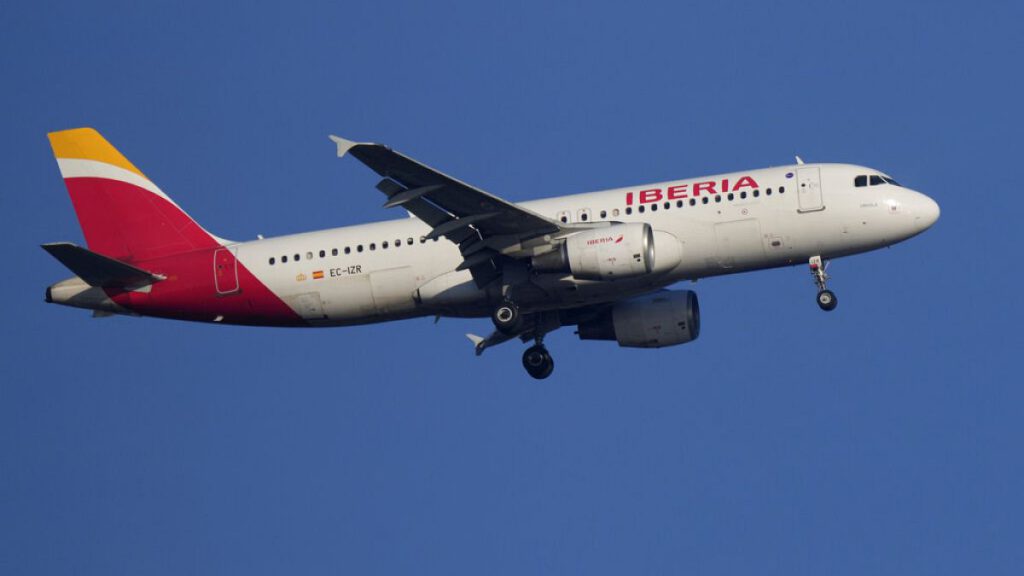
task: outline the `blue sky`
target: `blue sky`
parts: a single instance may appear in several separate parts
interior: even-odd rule
[[[5,184],[0,198],[7,302],[0,355],[0,574],[377,573],[1013,574],[1024,564],[1020,384],[1020,149],[1024,10],[1019,3],[876,2],[618,3],[314,3],[292,6],[197,3],[23,3],[7,7],[0,28]],[[67,273],[37,246],[45,241],[83,241],[44,133],[84,125],[96,127],[203,225],[224,238],[246,239],[388,218],[371,172],[351,159],[337,160],[327,134],[382,142],[505,198],[515,200],[789,163],[793,156],[874,166],[938,200],[943,217],[930,232],[894,248],[834,262],[830,269],[841,306],[830,315],[816,309],[812,281],[802,267],[704,280],[695,285],[702,303],[703,335],[693,344],[651,352],[576,340],[570,329],[548,337],[558,368],[544,383],[523,376],[516,343],[474,357],[463,332],[488,330],[488,321],[421,319],[377,326],[318,330],[252,329],[124,318],[93,320],[86,312],[43,304],[43,289]]]

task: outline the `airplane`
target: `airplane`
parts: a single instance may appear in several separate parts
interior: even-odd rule
[[[696,292],[668,287],[682,281],[800,264],[808,267],[817,290],[817,305],[827,312],[837,307],[837,295],[826,286],[828,260],[887,247],[922,233],[938,220],[941,208],[932,199],[871,168],[847,164],[797,164],[512,203],[445,174],[385,146],[332,137],[339,157],[352,156],[382,177],[376,187],[385,197],[384,208],[403,208],[410,217],[243,242],[230,241],[209,233],[93,128],[80,128],[49,133],[49,139],[88,247],[66,242],[43,244],[43,248],[76,275],[46,288],[45,302],[93,310],[94,316],[133,315],[225,324],[304,327],[348,326],[427,316],[476,318],[489,316],[495,328],[486,338],[468,333],[476,354],[511,339],[532,343],[521,359],[528,374],[537,380],[550,377],[555,364],[544,343],[545,335],[563,326],[576,326],[579,339],[615,341],[622,347],[657,348],[689,343],[699,337],[701,320]]]

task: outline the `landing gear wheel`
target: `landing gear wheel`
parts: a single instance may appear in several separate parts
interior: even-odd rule
[[[546,348],[542,345],[534,345],[526,350],[523,355],[523,365],[530,376],[536,379],[544,379],[552,374],[554,367],[554,362]]]
[[[836,308],[837,304],[837,299],[834,293],[826,288],[826,283],[829,277],[825,271],[827,264],[822,259],[820,255],[816,255],[809,259],[809,267],[815,283],[818,289],[817,302],[820,308],[825,311],[830,311]]]
[[[501,303],[492,313],[492,320],[497,330],[507,335],[513,335],[517,334],[522,324],[522,319],[518,308],[512,301],[506,300]]]
[[[836,308],[837,304],[837,299],[834,293],[829,290],[823,290],[818,292],[817,297],[817,302],[820,308],[825,311],[830,311]]]

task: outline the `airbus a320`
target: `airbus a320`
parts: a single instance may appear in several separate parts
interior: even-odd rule
[[[81,128],[48,134],[88,247],[65,242],[42,246],[76,275],[46,289],[46,301],[91,310],[98,316],[120,314],[228,324],[303,327],[346,326],[427,316],[490,317],[494,330],[486,337],[468,334],[478,355],[491,346],[514,339],[530,344],[521,358],[528,375],[541,380],[551,375],[555,364],[544,343],[545,335],[563,326],[576,326],[579,339],[616,341],[622,347],[655,348],[685,344],[699,337],[701,320],[696,292],[668,287],[681,281],[800,264],[808,267],[817,290],[817,305],[827,312],[837,307],[836,295],[827,287],[827,260],[887,247],[919,234],[936,223],[941,210],[935,201],[873,168],[846,164],[798,164],[511,203],[379,144],[354,142],[332,135],[339,156],[352,156],[378,174],[385,208],[402,208],[410,217],[237,243],[206,231],[94,129]]]

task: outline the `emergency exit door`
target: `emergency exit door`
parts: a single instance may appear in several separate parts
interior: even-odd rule
[[[819,167],[797,168],[798,200],[798,211],[802,213],[809,212],[819,211],[824,209]]]
[[[214,256],[214,264],[215,286],[218,295],[225,295],[237,293],[239,289],[237,270],[237,260],[235,256],[235,252],[236,248],[220,248],[215,251]]]

